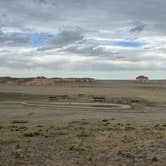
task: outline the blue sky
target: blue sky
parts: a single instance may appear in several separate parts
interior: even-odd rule
[[[32,38],[31,45],[34,47],[41,47],[45,45],[47,40],[55,37],[53,36],[55,35],[50,34],[44,35],[34,34]]]
[[[51,34],[41,34],[36,32],[30,31],[32,32],[22,32],[16,33],[19,35],[25,37],[23,36],[31,38],[30,39],[30,46],[35,47],[42,47],[46,45],[47,45],[47,40],[48,42],[50,38],[51,39],[55,38],[55,35]],[[111,42],[107,41],[103,42],[104,41],[100,42],[106,45],[109,44],[114,46],[127,47],[131,47],[135,48],[144,46],[144,43],[142,42],[136,41],[130,40],[132,41],[122,40],[118,40],[120,41],[115,41]],[[9,36],[13,34],[14,33],[5,33],[9,35]]]
[[[144,45],[144,43],[136,41],[125,41],[121,40],[123,41],[117,41],[113,42],[113,45],[116,46],[127,47],[131,47],[135,48],[140,47]]]

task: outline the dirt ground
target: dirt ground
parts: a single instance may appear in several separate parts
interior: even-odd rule
[[[32,87],[10,86],[0,85],[0,166],[141,166],[147,166],[151,165],[158,166],[164,166],[166,162],[166,97],[166,84],[158,82],[146,84],[139,84],[132,82],[128,82],[100,81],[93,85],[66,85],[54,87]],[[105,98],[105,102],[97,103],[92,100],[94,96]],[[112,104],[130,106],[128,109],[113,107]],[[103,107],[104,104],[108,107]]]

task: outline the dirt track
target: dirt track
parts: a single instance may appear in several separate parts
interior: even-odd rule
[[[73,108],[71,107],[78,108],[94,108],[109,109],[109,110],[112,109],[122,110],[126,110],[131,108],[131,106],[126,104],[122,104],[106,103],[84,103],[70,102],[72,103],[68,102],[60,102],[44,103],[45,102],[40,103],[36,103],[22,102],[11,102],[13,103],[25,105],[30,106],[35,106],[44,107],[55,106],[69,108]]]

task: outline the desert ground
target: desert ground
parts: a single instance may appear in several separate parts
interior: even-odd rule
[[[56,86],[30,86],[16,85],[0,84],[0,166],[152,166],[164,166],[166,163],[166,81],[151,81],[147,83],[140,83],[133,81],[97,81],[92,83],[60,83]]]

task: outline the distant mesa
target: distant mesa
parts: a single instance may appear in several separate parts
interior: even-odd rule
[[[144,83],[149,81],[149,78],[146,76],[141,75],[137,77],[136,76],[136,81],[139,82]]]
[[[84,83],[94,83],[96,80],[92,78],[47,78],[43,76],[39,76],[41,77],[24,78],[20,78],[6,77],[0,77],[0,84],[14,85],[18,85],[35,86],[51,86],[60,85],[66,83],[79,83],[77,84]]]

